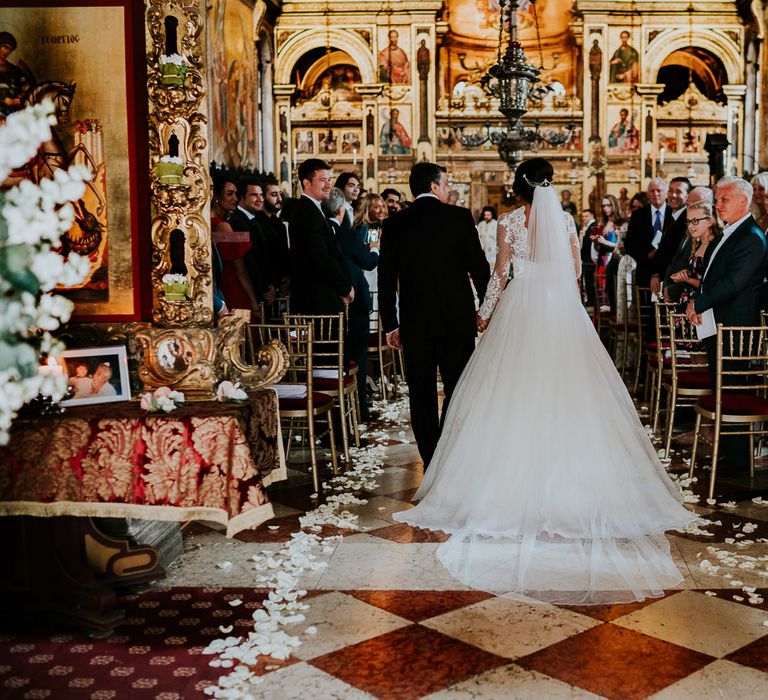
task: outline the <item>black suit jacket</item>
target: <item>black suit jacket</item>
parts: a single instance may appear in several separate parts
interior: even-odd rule
[[[271,283],[280,288],[283,278],[290,276],[290,256],[286,231],[282,221],[276,216],[269,217],[265,212],[256,212],[255,219],[263,234],[270,266],[272,277]]]
[[[314,202],[303,195],[291,208],[288,221],[291,246],[291,310],[299,313],[316,314],[331,314],[340,312],[345,307],[341,298],[348,295],[352,286],[344,267],[341,250],[328,222]]]
[[[367,316],[372,309],[372,301],[369,286],[363,271],[376,269],[379,261],[379,254],[371,251],[363,242],[361,231],[353,229],[346,224],[347,218],[340,224],[331,218],[330,222],[342,253],[345,270],[355,290],[355,298],[350,307],[350,313],[358,313]]]
[[[657,275],[663,277],[669,265],[678,251],[686,236],[687,228],[686,209],[684,206],[676,220],[670,215],[670,221],[663,231],[662,237],[655,255],[651,261],[651,269],[652,275]]]
[[[403,343],[414,337],[476,336],[476,317],[470,275],[480,300],[484,297],[490,274],[489,267],[481,246],[471,213],[468,209],[442,203],[434,197],[418,198],[409,208],[384,220],[381,237],[381,250],[378,275],[379,305],[384,331],[389,332],[399,327]],[[399,289],[399,322],[396,309],[396,297]]]
[[[267,291],[274,279],[266,237],[255,217],[250,219],[237,207],[228,215],[227,220],[235,232],[249,232],[252,247],[244,257],[244,261],[250,277],[255,293],[260,300]]]
[[[580,252],[581,260],[583,265],[593,265],[595,264],[592,258],[592,252],[594,243],[590,238],[598,224],[594,219],[585,229],[581,244]]]
[[[751,214],[718,248],[707,269],[695,300],[695,311],[700,313],[713,308],[716,322],[726,325],[756,325],[759,321],[759,294],[765,272],[766,260],[766,240],[764,235]]]
[[[651,205],[647,205],[641,209],[633,213],[630,219],[624,244],[625,250],[637,263],[635,274],[636,282],[641,286],[648,286],[652,272],[652,261],[648,257],[653,250],[652,241],[654,237],[651,209]],[[667,205],[662,226],[662,231],[669,225],[671,218],[671,209]]]

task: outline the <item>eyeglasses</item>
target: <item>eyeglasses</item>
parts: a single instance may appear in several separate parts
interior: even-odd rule
[[[693,225],[694,226],[698,225],[701,222],[710,220],[711,217],[702,217],[698,218],[691,218],[687,219],[687,222],[686,222],[689,227]]]

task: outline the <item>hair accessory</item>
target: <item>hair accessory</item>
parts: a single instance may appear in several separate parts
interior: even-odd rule
[[[551,182],[546,179],[540,182],[531,181],[526,174],[523,174],[523,178],[529,186],[533,188],[540,187],[547,187],[551,186]]]

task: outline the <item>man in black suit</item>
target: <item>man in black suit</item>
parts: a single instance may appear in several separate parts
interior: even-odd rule
[[[442,424],[453,390],[474,348],[478,324],[470,279],[470,275],[480,300],[484,298],[490,274],[470,210],[445,204],[449,191],[445,167],[423,161],[412,167],[409,184],[416,201],[405,210],[390,216],[383,223],[378,277],[380,314],[388,345],[395,348],[402,346],[409,391],[412,426],[425,469],[429,464],[439,439]],[[442,377],[445,398],[443,403],[442,416],[438,416],[437,369]],[[395,303],[399,289],[399,321]]]
[[[342,311],[345,303],[353,302],[355,293],[350,280],[345,270],[341,251],[328,222],[322,212],[322,202],[328,198],[331,188],[331,168],[324,161],[312,158],[299,165],[298,174],[302,189],[302,196],[291,205],[288,217],[291,252],[291,309],[297,313],[316,314],[333,314]]]
[[[659,294],[662,280],[668,267],[686,236],[687,229],[686,216],[686,205],[691,187],[690,181],[685,177],[676,177],[671,179],[666,199],[668,207],[671,211],[671,220],[662,233],[662,237],[655,254],[651,261],[651,275],[650,286],[653,293]]]
[[[228,215],[227,221],[235,232],[246,231],[250,234],[251,247],[244,259],[254,292],[258,300],[271,305],[276,295],[275,278],[270,259],[266,235],[257,221],[257,215],[263,208],[263,191],[261,183],[254,178],[246,178],[238,183],[238,207]]]
[[[364,243],[361,233],[351,228],[346,222],[345,192],[335,187],[330,190],[329,198],[323,202],[323,210],[331,225],[342,252],[346,272],[352,282],[355,294],[349,310],[346,346],[347,358],[356,362],[358,369],[357,379],[362,422],[369,422],[369,415],[366,386],[366,373],[369,332],[369,315],[372,309],[372,302],[369,286],[363,271],[376,269],[379,261],[378,241],[369,246]]]
[[[266,182],[263,187],[264,191],[263,209],[257,213],[256,219],[265,235],[275,285],[281,294],[286,294],[289,286],[290,272],[290,256],[285,226],[279,217],[282,206],[282,196],[276,182]]]
[[[665,202],[669,185],[661,178],[654,178],[649,183],[647,190],[649,204],[637,211],[631,216],[624,244],[626,253],[636,261],[635,279],[638,286],[649,287],[651,278],[653,261],[662,238],[664,229],[669,225],[672,217],[671,210]]]
[[[688,304],[686,315],[693,323],[701,324],[703,313],[714,312],[714,322],[729,326],[748,326],[759,325],[759,295],[766,267],[766,238],[750,213],[752,187],[746,180],[733,176],[726,176],[718,182],[715,195],[715,207],[720,218],[725,224],[720,242],[713,251],[696,297]],[[747,437],[735,437],[723,441],[723,462],[731,469],[741,469],[749,465],[749,447]],[[716,366],[716,334],[703,339],[707,354],[714,389]]]

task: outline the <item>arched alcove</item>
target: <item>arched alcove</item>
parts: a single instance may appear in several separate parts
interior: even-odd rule
[[[663,84],[665,88],[658,98],[659,104],[664,104],[676,99],[686,91],[691,80],[696,86],[709,100],[721,103],[727,102],[722,86],[728,83],[728,79],[725,67],[719,57],[704,49],[697,47],[687,47],[672,52],[663,61],[655,80],[656,84]]]

